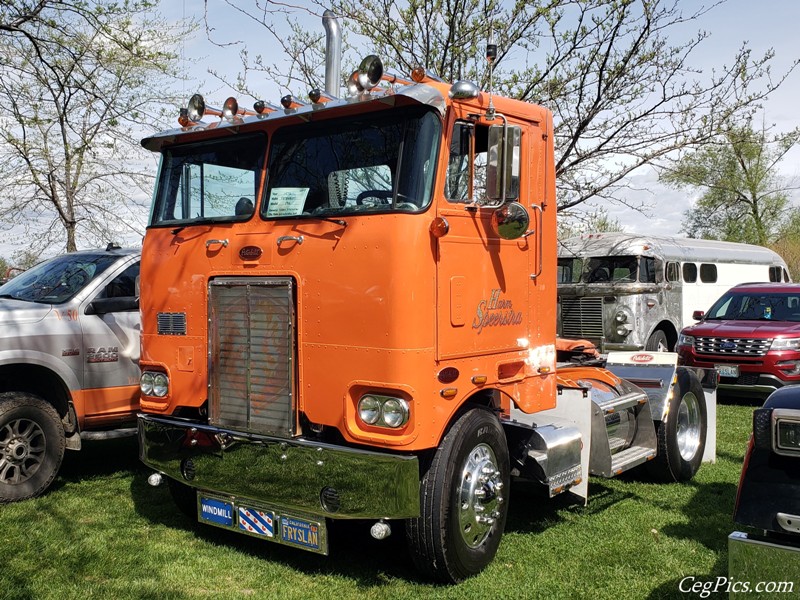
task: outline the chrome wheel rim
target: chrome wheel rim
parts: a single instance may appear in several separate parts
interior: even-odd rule
[[[31,478],[38,471],[44,460],[46,442],[44,432],[36,422],[28,419],[15,419],[0,428],[0,483],[7,484],[19,484]]]
[[[502,475],[497,465],[497,459],[491,447],[485,444],[478,444],[469,454],[461,473],[458,514],[460,532],[466,545],[472,548],[479,547],[489,535],[496,521],[501,516],[501,507],[504,502]]]
[[[700,445],[701,431],[701,418],[699,401],[693,392],[688,392],[682,398],[678,410],[676,425],[676,433],[679,452],[684,461],[690,461],[695,457]]]

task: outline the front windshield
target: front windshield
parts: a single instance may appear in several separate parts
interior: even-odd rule
[[[256,196],[261,180],[266,152],[266,135],[235,136],[225,139],[168,148],[164,152],[150,225],[184,225],[203,222],[245,220],[252,216],[256,202]]]
[[[382,111],[341,120],[282,128],[274,134],[269,163],[267,196],[261,211],[262,217],[270,219],[284,217],[340,215],[363,212],[414,211],[427,207],[431,200],[435,161],[442,126],[434,112],[423,107],[388,112]]]
[[[649,257],[627,256],[610,256],[608,257],[594,257],[586,259],[583,265],[581,280],[585,283],[602,283],[606,282],[623,283],[628,282],[653,283],[657,282],[656,271],[656,260]]]
[[[59,304],[69,301],[105,270],[119,259],[118,255],[104,254],[67,254],[42,263],[24,272],[0,287],[0,298],[10,298],[26,301],[50,304]]]
[[[800,322],[800,295],[787,293],[729,292],[722,296],[712,307],[707,314],[706,319],[717,320],[764,320]]]

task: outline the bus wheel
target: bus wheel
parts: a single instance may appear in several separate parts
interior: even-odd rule
[[[486,409],[471,409],[458,418],[445,436],[422,478],[420,489],[420,517],[407,521],[407,539],[414,563],[419,570],[437,581],[454,583],[478,573],[494,559],[503,532],[508,510],[508,490],[510,483],[510,466],[506,438],[497,418]]]
[[[661,330],[656,330],[651,335],[646,342],[645,349],[649,351],[667,352],[670,351],[669,345],[666,334]]]
[[[701,385],[695,373],[680,367],[677,372],[678,380],[671,398],[665,419],[657,425],[658,455],[650,464],[651,472],[658,478],[665,481],[686,481],[692,478],[700,467],[705,446],[707,430],[707,414],[704,394]]]

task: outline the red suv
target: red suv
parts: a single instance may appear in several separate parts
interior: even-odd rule
[[[682,330],[678,342],[679,364],[705,368],[717,368],[720,375],[719,390],[730,395],[762,397],[785,385],[800,383],[800,284],[782,283],[753,283],[736,285],[717,300],[707,313],[695,312],[693,317],[701,322]]]

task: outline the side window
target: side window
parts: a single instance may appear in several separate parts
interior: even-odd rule
[[[136,281],[139,275],[140,266],[138,262],[129,267],[111,281],[96,298],[111,298],[136,297]]]
[[[697,280],[697,268],[696,264],[692,263],[683,263],[683,278],[684,282],[689,283],[695,283]]]
[[[782,268],[779,266],[773,266],[769,268],[769,282],[780,282],[782,274]]]
[[[678,282],[680,279],[679,263],[675,262],[668,262],[666,266],[666,280],[669,282]]]
[[[451,138],[449,159],[445,187],[445,197],[452,202],[472,202],[479,190],[484,190],[486,183],[486,171],[488,148],[488,127],[462,121],[457,121],[454,126]]]
[[[717,280],[717,268],[715,264],[702,263],[700,267],[700,280],[704,283],[715,283]]]
[[[641,257],[640,260],[639,277],[639,281],[643,283],[657,283],[657,263],[655,259],[651,257]]]

